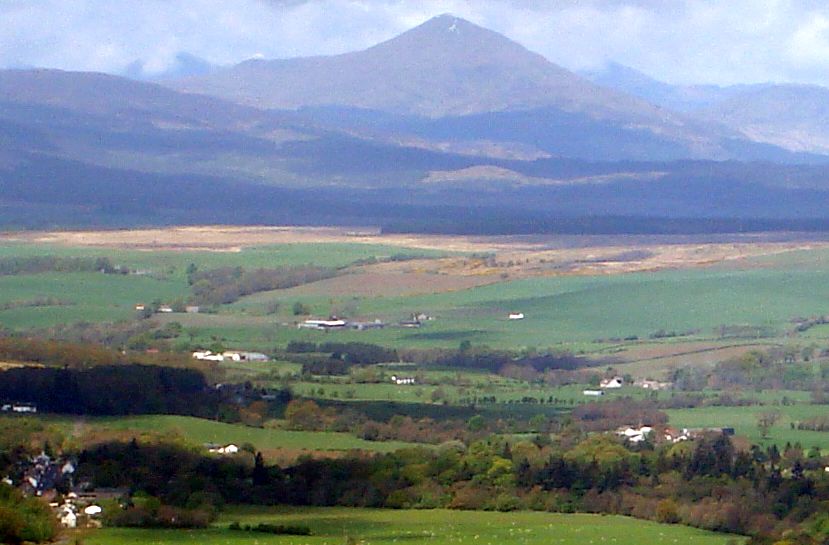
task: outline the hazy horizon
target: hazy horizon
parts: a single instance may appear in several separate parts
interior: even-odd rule
[[[340,0],[241,0],[231,3],[216,0],[124,0],[116,4],[102,0],[81,0],[70,3],[54,0],[25,1],[11,0],[0,5],[0,68],[36,67],[99,72],[150,78],[181,69],[182,54],[217,65],[230,65],[252,58],[280,58],[335,54],[362,49],[391,38],[440,14],[450,13],[503,34],[561,66],[575,71],[595,69],[614,61],[669,83],[730,84],[763,82],[829,84],[829,6],[817,1],[760,1],[740,0],[727,3],[699,0],[676,2],[631,0],[532,2],[525,0],[444,1]]]

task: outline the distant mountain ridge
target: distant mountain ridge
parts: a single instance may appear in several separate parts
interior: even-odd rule
[[[829,154],[829,89],[816,85],[763,83],[722,87],[711,85],[672,85],[659,81],[631,68],[615,63],[610,63],[602,69],[582,73],[586,77],[597,84],[636,96],[657,105],[683,113],[703,121],[725,125],[740,133],[742,137],[754,142],[770,144],[793,152]]]
[[[793,97],[805,96],[803,89],[791,89],[751,115],[745,103],[723,101],[692,114],[678,114],[625,93],[592,84],[495,33],[445,15],[365,51],[336,56],[284,61],[255,61],[163,85],[102,74],[48,70],[0,70],[0,225],[33,227],[153,225],[175,223],[271,223],[369,225],[447,232],[669,232],[771,228],[829,228],[829,157],[795,153],[771,144],[751,141],[772,104],[785,111]],[[226,98],[171,88],[208,81],[229,86]],[[292,109],[257,107],[236,92],[261,93],[269,100],[292,100]],[[795,122],[820,121],[821,89],[811,99],[815,109]],[[751,104],[765,104],[759,96]]]
[[[493,142],[510,143],[535,149],[534,153],[599,160],[667,160],[685,158],[714,159],[757,159],[773,152],[768,146],[755,148],[738,132],[717,123],[678,114],[627,93],[600,86],[553,63],[500,34],[449,14],[434,18],[394,38],[364,50],[340,55],[278,60],[252,60],[202,76],[164,82],[179,91],[209,95],[254,107],[297,110],[308,109],[350,109],[375,118],[375,113],[427,120],[449,120],[468,129],[473,123],[466,118],[490,117],[478,133],[447,134],[442,144],[463,139],[483,147]],[[421,132],[379,135],[398,142],[414,136],[430,140],[430,135]],[[336,119],[320,121],[343,128]],[[776,155],[773,160],[784,160],[785,153]],[[499,133],[499,139],[492,139],[492,133]],[[429,122],[417,121],[421,128]]]

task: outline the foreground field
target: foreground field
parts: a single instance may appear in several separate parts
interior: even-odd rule
[[[91,532],[83,541],[89,545],[169,545],[187,543],[208,545],[229,544],[288,544],[339,545],[350,541],[367,545],[383,545],[404,542],[414,545],[427,544],[469,543],[479,545],[539,545],[553,543],[564,545],[580,545],[604,543],[620,545],[667,544],[680,543],[694,545],[722,545],[742,542],[738,538],[675,525],[666,525],[615,516],[578,515],[520,512],[510,513],[431,510],[384,510],[339,508],[299,509],[235,509],[223,516],[220,524],[211,529],[199,531],[108,529]],[[231,521],[252,524],[263,522],[304,525],[311,528],[313,536],[275,536],[226,530],[226,525]]]

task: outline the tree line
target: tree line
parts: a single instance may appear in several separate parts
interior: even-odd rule
[[[336,276],[338,273],[337,269],[309,265],[284,267],[268,269],[262,268],[249,270],[240,266],[209,269],[200,271],[195,265],[189,265],[187,274],[192,294],[189,301],[197,305],[216,305],[233,303],[244,296],[259,292],[277,289],[285,289]]]
[[[107,274],[126,274],[130,272],[128,268],[117,266],[107,257],[74,257],[42,256],[20,257],[15,256],[0,258],[0,276],[47,273],[52,272],[68,273],[81,272],[99,272]]]
[[[211,458],[167,444],[110,443],[87,449],[80,456],[82,477],[100,486],[122,486],[144,491],[173,506],[197,505],[209,497],[220,503],[237,503],[404,508],[438,508],[504,510],[530,509],[557,512],[584,512],[618,514],[670,523],[681,523],[711,530],[750,535],[752,544],[769,544],[784,534],[800,536],[798,543],[822,544],[829,535],[823,503],[829,499],[829,480],[823,474],[824,459],[791,446],[782,454],[777,449],[737,448],[726,435],[710,434],[692,443],[658,446],[647,444],[633,448],[605,435],[562,434],[556,444],[539,436],[532,440],[512,441],[495,435],[465,444],[454,440],[435,449],[406,449],[387,454],[353,455],[335,459],[303,459],[290,467],[268,466],[260,455],[235,458]]]
[[[38,410],[57,413],[84,415],[171,414],[214,417],[217,413],[222,400],[219,392],[207,385],[203,374],[197,370],[146,365],[127,364],[123,365],[102,365],[84,369],[23,367],[10,369],[0,373],[0,400],[7,402],[25,402],[37,404]]]

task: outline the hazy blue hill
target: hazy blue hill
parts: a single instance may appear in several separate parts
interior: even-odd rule
[[[610,61],[603,68],[582,72],[582,75],[596,84],[641,98],[651,103],[677,112],[692,113],[703,108],[710,107],[724,100],[728,99],[748,90],[764,87],[764,84],[752,85],[719,86],[715,85],[674,85],[660,81],[638,70]]]
[[[829,88],[812,85],[774,85],[756,88],[746,89],[699,112],[701,116],[726,124],[740,131],[747,139],[771,144],[788,150],[824,154],[829,153]]]

